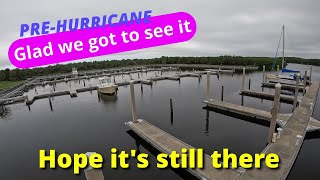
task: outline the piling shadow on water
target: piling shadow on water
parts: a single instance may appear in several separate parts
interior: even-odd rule
[[[147,150],[154,156],[157,157],[157,155],[161,153],[161,152],[154,147],[138,135],[133,131],[131,130],[127,130],[129,131],[125,131],[134,139],[135,139],[137,148],[137,151],[140,152],[139,147],[141,145]],[[170,168],[173,172],[179,176],[184,179],[193,180],[198,180],[198,178],[189,173],[187,170],[183,169],[178,169]]]

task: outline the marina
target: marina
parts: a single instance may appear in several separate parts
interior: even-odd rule
[[[159,152],[169,153],[180,148],[192,148],[203,147],[205,152],[205,163],[211,164],[209,156],[213,151],[227,147],[236,154],[270,152],[280,146],[266,145],[267,139],[267,133],[272,116],[270,110],[275,93],[273,88],[261,87],[263,83],[261,72],[248,72],[245,76],[244,91],[263,92],[258,98],[241,95],[243,75],[238,73],[220,72],[200,70],[183,70],[173,69],[165,71],[160,70],[141,73],[141,70],[129,70],[133,73],[110,72],[105,73],[99,77],[111,77],[111,81],[115,83],[119,88],[116,96],[107,96],[99,94],[97,90],[98,77],[80,77],[81,71],[77,77],[69,77],[67,81],[63,77],[52,80],[48,77],[41,80],[30,81],[25,93],[20,96],[16,96],[17,102],[7,102],[4,107],[14,107],[20,109],[26,109],[21,112],[22,119],[17,117],[11,122],[10,117],[20,115],[11,110],[9,115],[2,118],[9,120],[2,126],[9,128],[12,123],[16,121],[27,127],[27,131],[32,130],[24,123],[36,121],[37,125],[45,129],[49,141],[54,142],[53,133],[54,129],[45,128],[42,121],[49,122],[48,126],[55,126],[62,136],[71,136],[63,142],[67,143],[69,138],[82,137],[69,152],[79,151],[84,152],[93,151],[102,153],[106,150],[104,145],[95,143],[96,148],[92,149],[90,139],[96,138],[123,150],[137,148],[143,151],[149,151],[136,144],[135,138],[140,137]],[[166,177],[181,177],[189,179],[197,178],[214,179],[241,179],[256,178],[255,170],[233,169],[218,170],[208,165],[203,169],[187,169],[188,173],[169,170],[161,170],[151,167],[153,173],[159,171]],[[306,105],[316,98],[317,83],[313,83],[312,87],[308,88],[305,98],[300,91],[299,95],[299,104],[292,114],[293,103],[280,103],[280,107],[277,122],[277,126],[283,129],[281,136],[286,139],[291,138],[293,143],[294,137],[286,136],[286,128],[292,126],[292,119],[301,112],[307,110]],[[319,127],[318,114],[317,110],[314,116],[305,121],[305,132],[301,129],[298,133],[307,137],[305,141],[316,139]],[[69,124],[79,123],[81,129],[90,132],[91,136],[87,138],[81,135],[81,131],[67,135]],[[132,119],[131,108],[130,87],[134,87],[137,123],[127,121]],[[65,109],[71,112],[79,112],[74,114],[68,114],[68,121],[55,120],[66,125],[58,126],[57,122],[47,121],[56,116],[67,116],[59,113]],[[123,177],[106,167],[103,171],[104,177],[117,178]],[[298,158],[297,153],[300,149],[300,145],[292,147],[292,153],[287,155],[291,162]],[[279,174],[273,177],[287,177],[293,164],[288,164],[288,168],[280,170]],[[210,91],[208,99],[207,87],[207,78],[209,73],[210,79]],[[77,179],[68,175],[63,171],[57,170],[58,174],[62,173],[71,179]],[[96,114],[97,119],[90,118],[88,112]],[[154,156],[149,158],[150,163],[154,164],[156,160]],[[225,114],[214,111],[210,108],[222,110],[226,112]],[[240,146],[244,143],[243,139],[252,139],[245,142],[246,146]],[[226,133],[230,133],[230,138],[224,138]],[[193,134],[188,133],[190,128],[194,129]],[[82,147],[84,140],[86,149],[76,147]],[[254,122],[247,121],[245,117],[249,118]],[[117,135],[117,139],[108,138]],[[100,138],[101,133],[107,138]],[[41,141],[39,136],[35,142]],[[106,113],[111,118],[105,118]],[[250,90],[248,83],[251,79]],[[245,120],[240,122],[238,117]],[[316,110],[318,104],[314,102]],[[2,132],[8,134],[4,128]],[[251,133],[255,133],[255,137],[252,137]],[[305,120],[309,115],[303,116]],[[318,79],[315,74],[313,79]],[[269,94],[267,99],[264,94]],[[234,127],[230,128],[230,122]],[[236,136],[233,131],[238,132]],[[125,171],[130,175],[130,171]]]

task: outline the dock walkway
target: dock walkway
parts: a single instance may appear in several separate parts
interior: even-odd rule
[[[305,139],[306,129],[309,123],[310,118],[312,114],[317,95],[319,88],[319,82],[313,82],[308,91],[301,102],[300,107],[296,108],[293,114],[285,125],[281,134],[281,138],[274,143],[268,145],[264,152],[267,154],[274,153],[280,156],[281,163],[278,169],[270,169],[266,166],[262,166],[261,169],[252,169],[248,170],[241,175],[238,179],[241,180],[254,180],[258,179],[263,180],[271,180],[269,179],[277,180],[281,180],[286,179],[294,163],[303,143],[304,137]],[[303,137],[300,139],[297,137],[299,136]]]
[[[249,90],[240,90],[240,93],[243,95],[252,97],[256,97],[265,99],[272,100],[274,99],[274,93],[269,92],[265,92]],[[281,102],[292,103],[294,102],[294,96],[287,95],[281,94],[280,96],[280,100]],[[298,103],[300,102],[302,97],[298,96]]]
[[[188,144],[174,137],[144,120],[139,119],[137,123],[130,122],[126,123],[131,129],[146,141],[163,153],[169,154],[173,151],[178,151],[176,152],[181,153],[181,149],[184,148],[188,149],[195,148]],[[197,177],[201,179],[230,180],[234,180],[241,175],[241,171],[234,169],[215,169],[212,165],[212,160],[210,156],[206,155],[204,157],[204,168],[202,169],[194,168],[196,169],[188,169],[188,171]]]

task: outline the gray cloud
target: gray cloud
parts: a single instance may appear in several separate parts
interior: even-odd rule
[[[0,11],[0,68],[12,67],[7,55],[7,51],[11,43],[15,40],[19,38],[20,24],[27,23],[49,21],[54,22],[60,19],[66,19],[80,17],[90,17],[96,15],[101,15],[150,9],[153,11],[153,15],[157,15],[179,11],[186,11],[193,15],[197,21],[198,29],[196,36],[189,42],[178,44],[123,53],[95,58],[92,59],[116,59],[139,58],[147,58],[158,57],[163,55],[172,56],[212,56],[229,54],[230,55],[257,56],[274,56],[280,33],[282,24],[285,24],[287,30],[286,43],[288,56],[296,56],[308,58],[320,58],[320,36],[317,30],[320,28],[319,13],[320,2],[316,0],[308,0],[304,1],[298,0],[226,0],[208,0],[196,1],[192,0],[176,1],[155,1],[145,0],[135,1],[119,0],[115,1],[107,0],[93,0],[89,1],[81,0],[74,1],[68,0],[59,0],[49,1],[31,0],[27,1],[21,0],[1,0]]]

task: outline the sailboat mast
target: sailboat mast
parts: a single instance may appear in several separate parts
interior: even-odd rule
[[[283,24],[282,32],[283,30],[283,51],[282,64],[282,70],[284,68],[285,54],[285,31],[284,30],[285,26]]]

